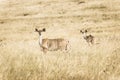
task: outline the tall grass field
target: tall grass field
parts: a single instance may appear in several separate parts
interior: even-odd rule
[[[120,80],[120,0],[0,0],[0,80]],[[59,50],[55,51],[48,51],[44,54],[39,45],[39,34],[35,32],[35,28],[41,29],[46,28],[46,32],[42,33],[43,38],[54,39],[59,38],[63,38],[69,40],[70,47],[68,52]],[[83,37],[83,36],[79,31],[87,28],[89,34],[94,35],[94,45],[89,45]]]

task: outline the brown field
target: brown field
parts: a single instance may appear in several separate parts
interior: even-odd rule
[[[0,80],[120,80],[120,0],[0,0]],[[40,28],[38,29],[46,28],[46,32],[42,34],[44,38],[64,38],[69,40],[71,46],[69,52],[57,51],[48,51],[45,55],[41,50],[38,41],[38,33],[35,32],[35,28]],[[90,34],[92,34],[95,38],[95,45],[89,46],[83,38],[80,32],[81,29],[88,29]]]

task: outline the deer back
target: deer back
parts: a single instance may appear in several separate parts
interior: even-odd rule
[[[54,50],[54,51],[60,49],[65,49],[68,43],[67,44],[67,40],[60,38],[56,39],[43,39],[42,44],[42,46],[46,48],[46,49],[51,51]]]

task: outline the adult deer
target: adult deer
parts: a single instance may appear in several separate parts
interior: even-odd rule
[[[35,28],[35,31],[39,33],[39,44],[45,54],[47,51],[51,51],[62,50],[68,50],[68,46],[69,42],[68,40],[62,38],[50,39],[46,38],[44,39],[42,38],[42,34],[41,33],[46,31],[46,29],[44,28],[41,30],[37,30],[39,29]]]
[[[83,37],[89,45],[93,45],[94,43],[94,36],[90,34],[87,34],[88,30],[80,30],[80,31],[83,35]]]

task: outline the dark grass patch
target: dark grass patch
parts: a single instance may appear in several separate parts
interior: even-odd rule
[[[84,8],[86,10],[103,10],[108,8],[104,5],[94,5]]]
[[[5,22],[4,21],[0,21],[0,24],[4,24]]]
[[[42,4],[42,2],[38,2],[38,4]]]
[[[0,43],[1,42],[4,40],[0,39]]]
[[[31,14],[28,13],[24,13],[23,16],[27,16]]]
[[[79,1],[78,4],[86,3],[85,2],[85,1]]]

